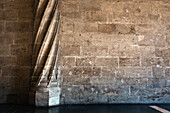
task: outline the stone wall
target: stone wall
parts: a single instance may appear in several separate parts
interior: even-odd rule
[[[60,38],[60,66],[62,78],[62,87],[61,104],[108,103],[170,103],[170,40],[170,0],[60,0],[60,4],[59,8],[61,13]],[[28,103],[28,98],[29,82],[31,75],[32,36],[33,20],[33,0],[0,0],[0,82],[0,103]]]
[[[29,83],[31,70],[31,66],[32,44],[32,38],[33,16],[33,0],[0,0],[0,103],[28,103],[28,95]]]
[[[62,97],[61,95],[62,104],[68,104],[72,103],[76,104],[93,103],[166,103],[170,103],[170,48],[170,1],[168,0],[60,0],[60,10],[62,15],[61,30],[61,73],[63,78],[62,81]]]

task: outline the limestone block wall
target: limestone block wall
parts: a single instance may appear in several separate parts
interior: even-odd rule
[[[60,64],[59,68],[61,72],[62,82],[61,86],[62,90],[61,95],[61,104],[116,103],[170,103],[170,31],[170,0],[60,0],[59,7],[61,17],[60,30],[59,34],[60,38]],[[32,36],[33,26],[33,8],[34,0],[0,0],[0,103],[28,103],[28,95],[30,84],[29,84],[32,74],[31,61],[33,40]]]
[[[33,17],[33,0],[0,0],[0,103],[21,103],[25,104],[28,103],[28,97],[29,83],[31,71],[31,66],[32,44],[32,39]]]
[[[61,104],[72,104],[98,103],[170,103],[170,47],[170,4],[169,0],[60,0],[61,21],[62,19],[61,26],[61,73],[63,78],[62,87]]]

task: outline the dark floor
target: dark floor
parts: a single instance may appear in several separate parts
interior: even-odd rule
[[[0,113],[162,113],[149,107],[149,105],[68,105],[56,107],[46,108],[37,108],[30,106],[12,105],[0,105]],[[168,105],[169,104],[164,105],[162,104],[160,105],[155,105],[157,106],[167,110],[170,111],[170,104]]]

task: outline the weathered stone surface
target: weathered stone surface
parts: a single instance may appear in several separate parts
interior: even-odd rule
[[[32,23],[28,22],[14,22],[16,21],[12,22],[14,21],[8,21],[10,22],[6,22],[5,26],[6,24],[6,32],[32,32]],[[14,26],[16,27],[13,27]]]
[[[62,25],[62,30],[63,34],[73,34],[75,29],[74,28],[74,23],[69,22],[67,23],[60,24]]]
[[[76,66],[94,66],[95,64],[95,58],[93,57],[82,57],[80,58],[76,58]]]
[[[95,76],[101,76],[101,68],[99,67],[72,67],[70,68],[63,68],[62,67],[61,72],[63,76],[88,76],[86,77]]]
[[[4,20],[13,21],[18,20],[18,10],[6,10],[2,11],[1,9],[0,15],[0,19],[1,21]],[[7,12],[9,13],[6,13]]]
[[[102,58],[98,57],[100,58],[96,58],[96,66],[103,66],[104,68],[104,66],[113,68],[118,66],[118,59],[116,58],[104,58],[100,57]]]
[[[87,56],[104,56],[102,55],[106,56],[108,51],[108,50],[107,46],[90,46],[86,47],[82,47],[82,55]]]
[[[31,44],[34,42],[31,40],[34,40],[30,37],[32,37],[32,32],[27,32],[29,33],[14,33],[13,38],[15,44]]]
[[[170,69],[168,68],[166,69],[165,70],[165,76],[170,76]]]
[[[1,78],[0,85],[0,99],[1,97],[0,103],[10,103],[23,104],[27,104],[28,102],[29,83],[30,79],[31,69],[31,57],[32,53],[30,49],[33,47],[26,45],[28,44],[32,45],[32,32],[33,22],[32,24],[33,16],[33,1],[31,0],[1,0],[0,3],[0,56],[0,80]],[[28,51],[30,51],[31,54],[28,54]]]
[[[26,8],[26,10],[19,10],[18,15],[18,19],[21,21],[28,22],[32,22],[33,20],[33,12],[32,14],[33,10],[32,8],[29,8],[33,6],[32,5],[31,3],[29,7],[29,4],[28,5]]]
[[[79,2],[80,6],[79,4],[80,11],[100,11],[101,9],[102,0],[85,0],[87,1],[80,0]],[[89,5],[89,3],[90,3],[90,4]]]
[[[91,85],[109,85],[114,83],[115,81],[115,79],[107,76],[108,77],[102,77],[104,76],[100,77],[91,77],[90,80]]]
[[[126,51],[126,46],[125,45],[115,44],[110,47],[109,48],[109,55],[114,56],[126,56],[125,49]]]
[[[0,57],[0,66],[12,66],[16,65],[17,62],[16,57],[12,57],[12,56],[9,57],[5,56],[7,57],[1,56]]]
[[[63,12],[61,15],[67,19],[81,19],[81,15],[82,16],[80,12]]]
[[[120,66],[139,66],[140,65],[139,62],[139,58],[120,58]]]
[[[79,35],[81,34],[77,34],[71,35],[73,34],[69,35],[71,34],[67,35],[68,34],[64,35],[63,33],[61,40],[61,45],[65,45],[65,46],[70,44],[70,43],[74,45],[78,45],[83,44],[83,36]]]
[[[125,75],[124,70],[120,68],[110,67],[103,67],[101,73],[102,76],[117,76],[121,75],[121,76]]]
[[[139,46],[139,49],[142,59],[145,58],[154,58],[155,56],[155,46]]]
[[[63,12],[74,12],[72,11],[77,12],[79,11],[79,7],[78,3],[79,5],[78,0],[72,0],[70,1],[60,1],[59,10]]]
[[[80,46],[78,45],[63,45],[65,46],[61,46],[61,54],[64,56],[76,56],[80,55]]]
[[[96,23],[86,23],[84,27],[85,32],[98,32],[98,24]]]
[[[63,66],[75,66],[76,65],[76,61],[75,57],[64,57],[62,62],[63,64]]]
[[[116,31],[116,25],[114,24],[99,24],[99,26],[98,31],[102,33],[115,33]]]
[[[155,53],[156,56],[159,57],[170,57],[170,49],[168,48],[156,48]]]
[[[150,68],[127,68],[123,69],[125,70],[125,76],[128,77],[151,77],[152,75],[152,68],[148,67]]]
[[[154,30],[156,30],[154,25],[144,24],[139,24],[135,26],[136,34],[145,34],[143,35],[148,34],[153,34],[157,31]]]
[[[25,45],[11,45],[11,49],[12,47],[11,51],[11,55],[20,55],[21,54],[26,55],[27,51],[27,49]]]
[[[168,57],[169,58],[164,58],[164,62],[165,66],[170,66],[170,58]]]
[[[59,11],[61,15],[61,20],[59,33],[60,43],[60,56],[58,65],[61,71],[62,91],[61,97],[59,100],[59,90],[55,88],[56,92],[48,93],[44,98],[40,92],[36,94],[41,98],[39,99],[44,99],[47,103],[38,103],[43,105],[51,103],[56,104],[60,102],[62,104],[76,104],[109,103],[170,103],[169,89],[170,83],[169,73],[170,61],[170,13],[169,0],[60,0],[59,7]],[[33,0],[1,0],[0,3],[0,77],[0,103],[28,103],[28,97],[31,69],[31,58],[32,59],[33,63],[36,58],[35,56],[31,57],[32,53],[32,45],[34,40],[32,35],[33,27],[34,10]],[[39,53],[40,41],[37,44],[36,55]],[[56,86],[55,80],[50,86]],[[48,85],[47,83],[43,83],[42,86]],[[43,60],[47,58],[42,55]],[[54,97],[48,99],[49,95]],[[43,12],[43,7],[39,9]],[[43,16],[41,13],[39,18]],[[39,65],[43,66],[43,62]],[[42,71],[39,67],[38,71]],[[31,79],[36,79],[36,76]],[[58,95],[56,98],[54,94]]]
[[[135,27],[132,25],[127,24],[129,25],[119,24],[117,24],[116,27],[118,33],[123,34],[135,34]]]
[[[68,76],[63,78],[63,82],[66,83],[63,85],[89,85],[90,83],[90,78],[80,75],[81,76]]]
[[[155,66],[160,67],[165,66],[164,59],[160,58],[151,58],[147,57],[149,58],[142,58],[141,63],[142,66]]]
[[[0,22],[0,33],[4,32],[5,30],[5,22]]]
[[[153,68],[153,76],[159,78],[159,77],[163,77],[163,75],[164,77],[163,68],[159,68],[155,67],[157,68]]]
[[[104,12],[98,11],[94,11],[96,12],[85,12],[84,17],[84,21],[91,22],[105,22],[107,19],[106,14]]]
[[[126,47],[125,51],[125,55],[128,57],[130,57],[137,58],[141,56],[140,53],[141,55],[140,47],[138,46],[126,46],[125,49]]]
[[[32,56],[28,55],[21,55],[17,56],[17,62],[18,66],[30,66],[31,68],[31,64],[32,65],[30,61],[32,60]]]
[[[166,46],[166,37],[162,35],[151,35],[153,36],[148,36],[140,37],[139,40],[139,45],[142,46],[151,46],[162,47]]]
[[[9,54],[10,49],[9,45],[3,44],[0,46],[3,48],[0,48],[0,55],[9,55],[10,53]],[[3,49],[6,48],[5,50]]]

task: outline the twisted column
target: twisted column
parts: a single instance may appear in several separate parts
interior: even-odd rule
[[[58,11],[58,0],[35,0],[35,8],[34,29],[34,37],[35,39],[33,47],[33,56],[32,58],[33,70],[31,82],[30,95],[30,104],[33,104],[37,106],[52,106],[59,105],[60,97],[60,75],[57,62],[58,64],[59,48],[59,44],[58,35],[60,18],[60,14]]]

